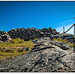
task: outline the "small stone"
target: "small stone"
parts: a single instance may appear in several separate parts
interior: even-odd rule
[[[8,48],[6,47],[4,48],[2,48],[6,50]]]
[[[29,51],[32,49],[29,47],[27,47],[26,50]]]
[[[25,46],[23,49],[24,50],[26,50]]]

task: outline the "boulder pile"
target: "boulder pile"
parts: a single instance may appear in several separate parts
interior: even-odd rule
[[[47,30],[47,28],[40,29],[32,28],[24,29],[26,28],[19,28],[10,30],[8,33],[9,34],[11,38],[20,38],[25,40],[26,41],[31,40],[29,39],[41,38],[39,37],[51,36],[53,34],[59,34],[56,30],[51,28],[50,26]]]
[[[3,42],[7,41],[7,40],[12,38],[12,39],[16,38],[20,38],[26,41],[28,41],[28,40],[42,37],[48,37],[49,35],[49,37],[54,34],[54,35],[59,34],[56,30],[51,28],[50,26],[47,30],[47,28],[40,29],[32,28],[24,29],[26,28],[21,28],[13,29],[7,32],[3,31],[0,31],[0,41],[4,41]],[[5,38],[5,39],[4,40],[4,38]]]

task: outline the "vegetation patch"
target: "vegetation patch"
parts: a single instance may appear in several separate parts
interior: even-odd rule
[[[54,40],[59,42],[66,43],[69,45],[71,46],[69,47],[74,47],[75,45],[69,42],[68,41],[68,40],[60,38],[55,38]]]
[[[13,57],[24,54],[28,52],[30,51],[25,50],[25,48],[30,47],[32,49],[34,46],[34,42],[33,44],[31,40],[27,41],[25,41],[19,38],[15,38],[17,39],[7,40],[9,41],[5,42],[0,43],[0,60],[3,60],[4,59]]]

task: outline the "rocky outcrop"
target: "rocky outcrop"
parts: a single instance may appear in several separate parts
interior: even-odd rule
[[[6,34],[6,32],[4,31],[0,31],[0,36],[4,34]]]
[[[69,49],[71,47],[66,43],[65,43],[54,41],[50,41],[50,43],[59,47],[65,50]]]
[[[8,33],[3,31],[0,31],[0,42],[6,42],[7,40],[11,40],[11,39]]]
[[[40,29],[32,28],[24,29],[26,28],[21,28],[13,29],[7,32],[1,31],[0,32],[0,40],[4,42],[8,40],[9,38],[10,40],[10,36],[12,39],[16,38],[20,38],[26,41],[28,41],[28,40],[42,37],[48,37],[49,36],[50,37],[53,33],[54,35],[59,34],[56,30],[51,28],[50,26],[47,30],[47,28]],[[5,38],[5,39],[4,40],[4,38]]]
[[[26,28],[19,28],[10,30],[8,33],[9,34],[11,38],[20,38],[25,40],[26,41],[31,39],[38,38],[46,36],[50,36],[52,34],[59,34],[54,28],[53,30],[50,26],[50,28],[46,29],[48,28],[39,29],[33,28],[24,29]]]
[[[18,56],[12,59],[6,60],[0,63],[0,72],[75,72],[75,52],[74,54],[72,49],[70,49],[64,50],[59,47],[52,44],[51,45],[51,41],[50,38],[46,37],[42,38],[32,41],[36,44],[34,47],[30,52],[23,55]]]

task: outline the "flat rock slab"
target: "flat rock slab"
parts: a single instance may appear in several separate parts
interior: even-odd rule
[[[0,72],[75,72],[75,53],[66,51],[56,46],[51,45],[50,42],[51,40],[48,38],[47,40],[47,36],[46,38],[38,39],[38,41],[41,40],[39,41],[43,43],[38,44],[36,40],[35,44],[36,42],[37,44],[38,45],[34,46],[36,48],[32,48],[34,49],[28,53],[27,53],[23,55],[18,56],[12,59],[6,60],[0,63]],[[47,46],[46,44],[47,42]],[[43,40],[45,41],[42,41]]]

